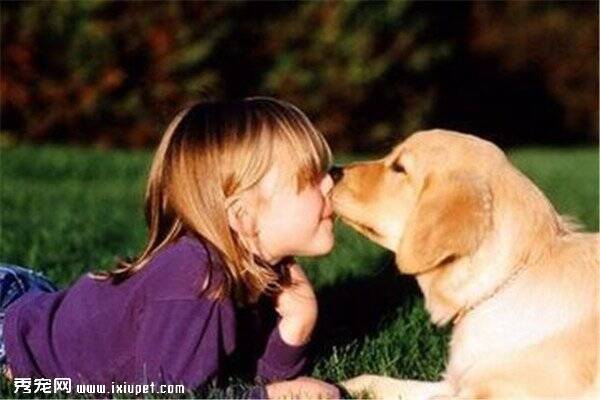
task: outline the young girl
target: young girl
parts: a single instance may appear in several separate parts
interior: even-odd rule
[[[29,270],[5,266],[0,271],[3,295],[5,359],[0,349],[0,361],[7,377],[70,377],[73,383],[111,384],[111,382],[144,383],[183,383],[189,390],[204,387],[221,375],[239,348],[251,347],[260,354],[253,360],[258,384],[243,394],[247,397],[339,397],[336,387],[310,378],[297,378],[306,362],[305,351],[318,314],[314,292],[301,267],[289,256],[313,256],[327,254],[333,246],[332,211],[328,195],[333,182],[326,172],[332,160],[328,144],[303,113],[291,104],[269,98],[248,98],[240,101],[199,103],[179,113],[166,130],[152,162],[147,186],[145,209],[149,232],[147,246],[133,262],[120,262],[115,270],[82,276],[70,288],[55,292],[50,283]],[[265,319],[255,310],[266,301],[277,316],[271,332],[261,337]]]

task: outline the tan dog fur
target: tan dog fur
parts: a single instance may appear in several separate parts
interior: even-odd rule
[[[392,378],[364,375],[342,383],[351,392],[369,390],[378,398],[428,398],[432,396],[475,398],[551,397],[594,396],[598,394],[599,333],[598,318],[599,234],[582,233],[558,214],[540,190],[508,161],[503,152],[493,144],[473,136],[442,130],[415,133],[382,159],[348,165],[343,170],[343,177],[335,186],[332,197],[335,210],[342,220],[374,241],[396,253],[397,266],[401,272],[414,275],[424,295],[426,307],[435,325],[453,323],[450,356],[443,381],[435,383],[397,380]]]

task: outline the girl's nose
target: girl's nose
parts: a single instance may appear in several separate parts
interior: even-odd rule
[[[322,193],[326,196],[330,194],[329,193],[332,189],[334,185],[334,182],[332,177],[328,172],[322,180],[320,185]]]

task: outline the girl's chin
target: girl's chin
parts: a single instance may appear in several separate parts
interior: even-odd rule
[[[320,249],[321,250],[319,255],[325,255],[331,252],[334,246],[334,237],[332,233],[329,233],[326,238],[323,238],[320,244],[321,244]]]
[[[327,255],[332,251],[334,244],[334,240],[333,235],[327,235],[327,237],[321,237],[319,241],[313,245],[309,251],[301,252],[304,254],[295,254],[298,256],[314,257]]]

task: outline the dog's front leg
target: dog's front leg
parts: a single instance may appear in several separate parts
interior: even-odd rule
[[[349,393],[360,398],[367,396],[370,398],[383,399],[422,400],[442,397],[451,396],[453,392],[451,386],[446,381],[436,382],[430,382],[411,380],[400,380],[384,376],[368,375],[360,375],[360,376],[344,381],[340,383]]]

